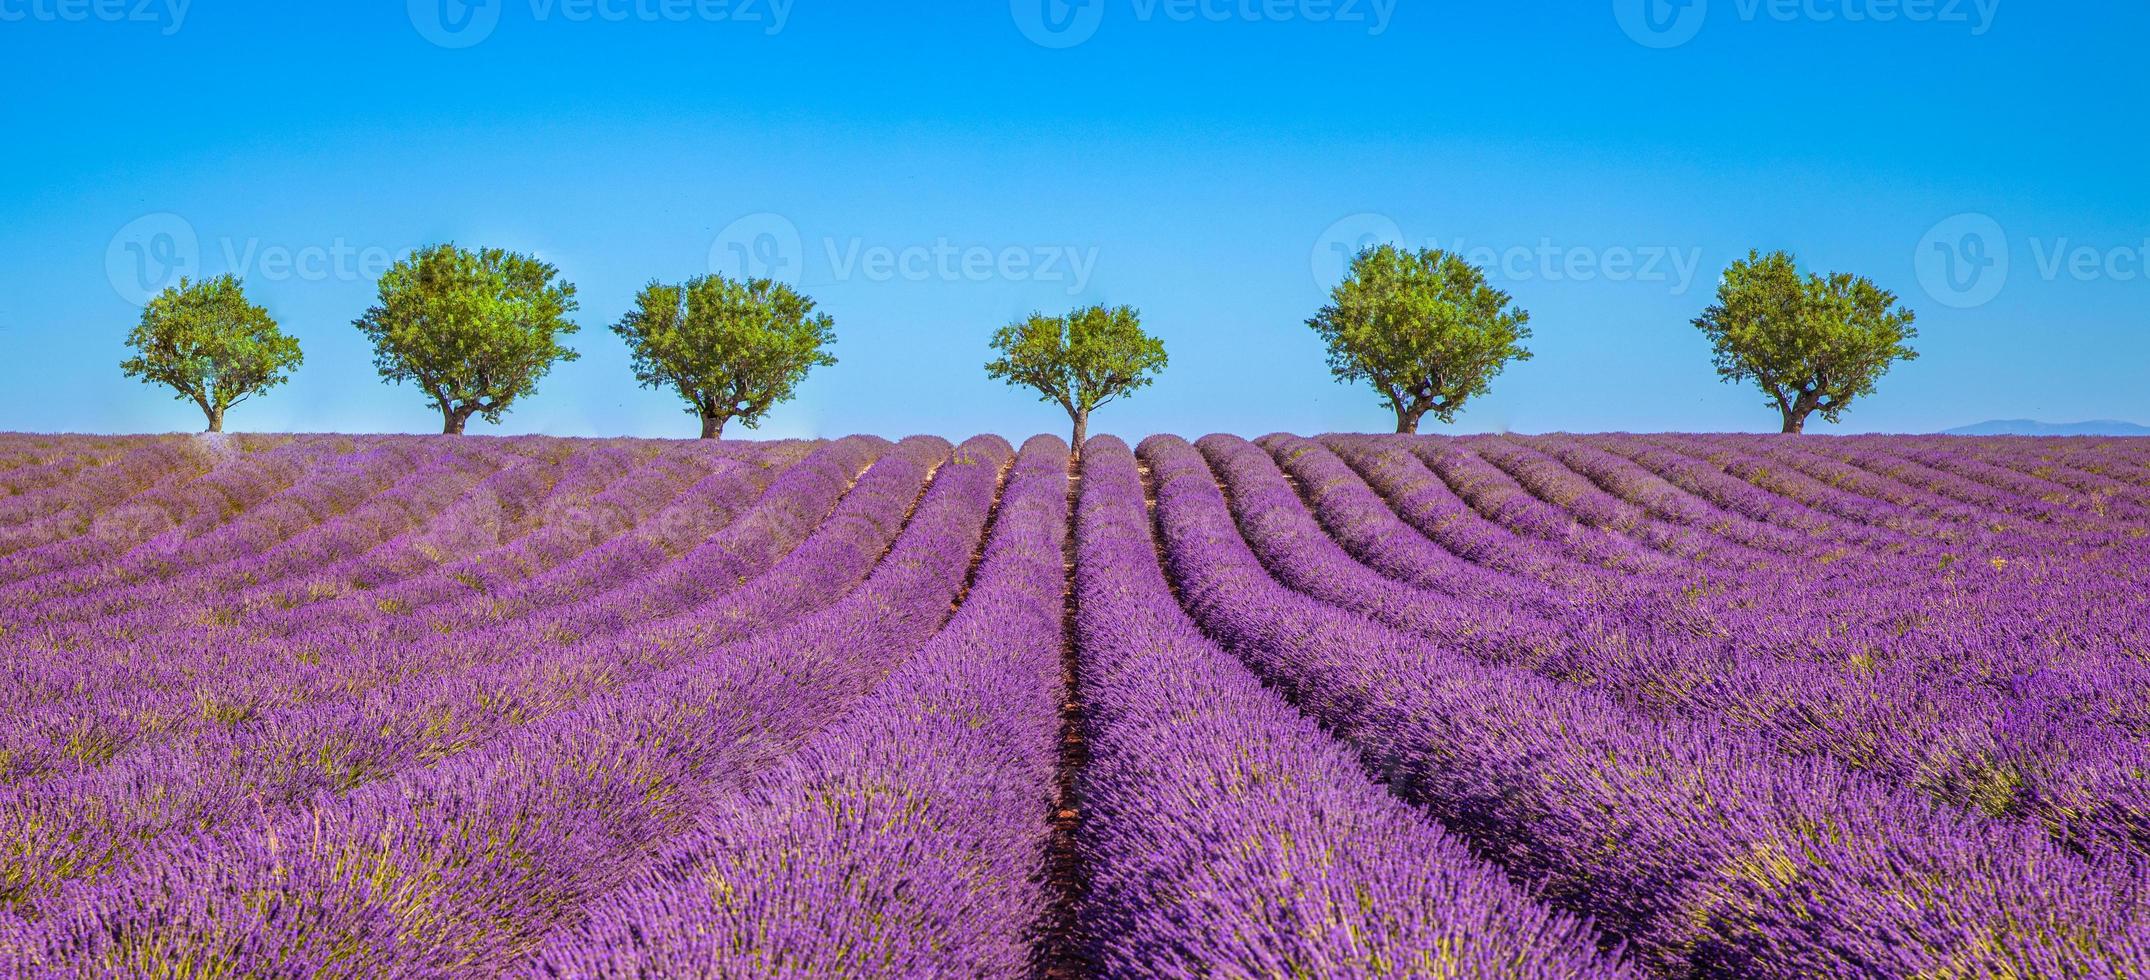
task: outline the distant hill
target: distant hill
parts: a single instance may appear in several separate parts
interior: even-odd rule
[[[2150,436],[2150,427],[2122,421],[2104,420],[2073,423],[2052,423],[2030,420],[1991,420],[1944,431],[1944,435],[1985,436],[2007,435],[2026,436]]]

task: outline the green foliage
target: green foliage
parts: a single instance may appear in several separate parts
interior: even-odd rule
[[[1129,306],[1110,308],[1100,305],[1076,310],[1061,318],[1038,314],[997,330],[990,343],[1002,356],[986,365],[988,376],[1038,391],[1041,399],[1062,405],[1076,425],[1071,450],[1080,454],[1090,412],[1151,384],[1169,362],[1162,342],[1142,332],[1139,313]]]
[[[1897,306],[1897,296],[1865,278],[1846,274],[1802,275],[1793,256],[1780,250],[1765,256],[1756,251],[1726,270],[1716,303],[1694,322],[1712,341],[1717,371],[1726,382],[1756,382],[1784,417],[1786,433],[1802,431],[1806,418],[1817,411],[1832,424],[1854,400],[1871,394],[1894,362],[1914,360],[1919,356],[1907,343],[1917,336],[1913,311]]]
[[[1382,244],[1357,255],[1345,280],[1334,289],[1331,304],[1307,322],[1327,344],[1331,374],[1345,383],[1370,382],[1397,417],[1399,432],[1412,432],[1427,413],[1449,423],[1471,398],[1483,395],[1508,363],[1532,358],[1521,342],[1531,337],[1528,312],[1512,306],[1510,295],[1489,285],[1483,271],[1456,255],[1437,249],[1410,252]]]
[[[121,363],[125,375],[176,389],[178,399],[191,400],[204,412],[210,431],[221,431],[224,414],[232,406],[287,381],[289,373],[304,362],[297,340],[283,333],[266,310],[247,301],[240,280],[228,275],[199,282],[183,279],[151,300],[125,342],[137,354]]]
[[[557,269],[538,259],[498,249],[468,251],[446,244],[419,250],[390,268],[380,281],[380,302],[354,323],[374,343],[376,367],[384,380],[415,383],[444,416],[447,432],[458,432],[474,413],[494,423],[517,399],[530,395],[555,363],[578,359],[560,340],[578,329],[566,316],[578,308],[574,285],[556,281]]]
[[[787,285],[764,279],[737,281],[717,275],[692,279],[680,286],[652,282],[640,292],[634,309],[612,328],[629,346],[637,379],[647,388],[673,387],[704,424],[704,437],[715,438],[732,418],[754,429],[770,408],[793,397],[797,387],[813,368],[838,363],[824,349],[836,341],[831,317],[814,311],[816,304]]]

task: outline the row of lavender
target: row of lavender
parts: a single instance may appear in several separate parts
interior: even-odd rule
[[[842,441],[793,461],[696,469],[740,482],[684,552],[647,554],[642,573],[613,582],[580,567],[644,539],[645,521],[542,550],[548,503],[604,496],[663,461],[511,452],[487,459],[370,458],[361,488],[300,472],[166,542],[167,558],[23,577],[47,599],[23,603],[13,650],[26,667],[61,644],[92,655],[19,676],[9,695],[26,708],[10,785],[0,789],[9,883],[0,952],[18,971],[214,975],[670,975],[686,972],[1020,976],[1051,951],[1075,951],[1115,975],[1155,974],[1172,948],[1187,973],[1235,960],[1251,967],[1589,975],[1630,974],[1580,921],[1550,911],[1358,772],[1354,759],[1177,618],[1187,663],[1153,656],[1143,625],[1177,613],[1142,518],[1140,483],[1108,478],[1085,499],[1080,622],[1063,619],[1069,501],[1064,445],[1044,437],[1010,466],[1005,443]],[[1098,772],[1077,789],[1103,815],[1079,835],[1085,868],[1129,867],[1134,890],[1101,887],[1077,901],[1046,874],[1056,782],[1068,626],[1085,637],[1077,673],[1099,677]],[[1140,869],[1171,853],[1207,855],[1211,885],[1245,882],[1277,907],[1240,920],[1186,920],[1168,904],[1201,879],[1162,883]],[[516,498],[514,527],[482,539],[452,534],[520,472],[552,472]],[[480,595],[432,595],[509,553],[519,574]],[[678,474],[639,513],[728,496]],[[255,479],[229,459],[144,488]],[[1189,695],[1209,700],[1211,731],[1170,732]],[[264,604],[296,582],[349,581],[366,568],[363,583]],[[319,498],[312,523],[291,518],[280,502]],[[402,587],[423,606],[385,610],[377,598]],[[218,538],[255,541],[251,560],[223,553]],[[1217,828],[1236,827],[1247,846],[1218,849]]]
[[[26,670],[11,672],[10,698],[36,708],[10,712],[8,785],[5,789],[6,897],[17,912],[31,912],[57,886],[132,866],[136,853],[174,832],[214,827],[233,815],[352,788],[465,750],[503,727],[522,724],[592,692],[628,681],[636,652],[656,645],[578,643],[579,662],[545,656],[568,642],[564,631],[539,644],[527,632],[490,643],[440,643],[414,645],[360,641],[340,635],[318,643],[255,639],[236,629],[220,636],[161,644],[141,639],[89,650],[97,657],[38,657],[34,641],[23,646]],[[876,449],[866,444],[836,444],[785,475],[786,492],[772,493],[735,524],[724,508],[679,501],[713,523],[692,558],[766,562],[826,516],[812,509],[817,498],[831,505]],[[598,607],[608,599],[641,611],[659,597],[687,602],[693,594],[643,577],[586,595]],[[678,586],[695,582],[693,568],[675,567]],[[628,565],[596,560],[587,571],[624,570]],[[702,593],[722,592],[722,579],[695,587]],[[527,623],[517,620],[497,627],[508,634]],[[341,541],[365,540],[366,535],[331,535]]]
[[[54,773],[53,766],[99,765],[146,734],[188,725],[241,721],[324,692],[349,697],[446,663],[441,657],[476,653],[474,644],[454,643],[454,650],[426,650],[411,638],[430,635],[442,647],[456,625],[503,624],[507,610],[525,614],[533,604],[511,601],[519,588],[602,586],[652,558],[665,539],[634,516],[652,511],[719,528],[768,480],[766,468],[727,463],[695,483],[700,467],[657,468],[664,479],[576,480],[573,471],[537,496],[536,516],[503,530],[503,489],[493,477],[418,488],[393,483],[379,494],[340,493],[335,466],[243,513],[241,518],[183,542],[201,560],[114,585],[109,591],[152,591],[142,610],[167,617],[160,628],[119,615],[78,628],[40,626],[27,608],[1,645],[16,671],[7,706],[22,723],[7,735],[6,781]],[[579,497],[625,513],[619,520],[582,525],[543,521]],[[339,588],[307,589],[300,600],[261,604],[255,597],[292,576],[344,582]],[[420,618],[422,603],[398,594],[425,595],[446,612]],[[51,650],[97,651],[100,656],[62,659],[39,654]],[[190,587],[199,574],[223,580],[207,592]],[[270,525],[289,532],[278,542],[256,532]],[[431,514],[431,525],[396,537],[392,530],[422,523]],[[428,464],[436,471],[461,469],[453,458]],[[479,579],[473,568],[515,572]],[[253,545],[217,545],[236,536],[250,538]],[[442,546],[444,540],[465,545],[459,553]],[[255,588],[237,587],[231,578],[254,582]]]
[[[2027,529],[1995,542],[1966,578],[1930,552],[1856,554],[1834,563],[1801,563],[1795,553],[1739,572],[1750,597],[1700,615],[1661,584],[1647,602],[1592,604],[1586,626],[1564,625],[1567,642],[1528,650],[1517,644],[1481,644],[1482,653],[1610,691],[1643,711],[1714,717],[1765,731],[1796,751],[1821,753],[1927,791],[1944,802],[2042,823],[2073,847],[2139,861],[2150,854],[2143,807],[2144,739],[2150,735],[2150,673],[2140,654],[2145,631],[2142,548],[2137,535],[2122,533],[2117,544],[2072,548]],[[1534,485],[1556,500],[1563,490],[1540,473]],[[1630,483],[1607,479],[1606,486],[1642,500]],[[1832,586],[1839,594],[1827,603],[1811,599]],[[1881,581],[1847,586],[1861,575]]]
[[[648,574],[539,615],[576,627],[553,650],[502,643],[504,674],[453,666],[356,707],[341,699],[270,716],[227,719],[228,738],[166,740],[192,771],[148,764],[115,781],[116,759],[85,780],[32,779],[17,787],[33,830],[74,818],[66,806],[110,786],[112,806],[39,842],[8,849],[59,882],[22,890],[4,943],[15,963],[146,972],[488,973],[580,907],[560,894],[597,895],[645,860],[654,840],[680,829],[741,775],[738,762],[781,758],[792,741],[822,727],[876,678],[879,665],[944,617],[996,485],[1005,446],[989,439],[955,452],[934,439],[894,447],[853,439],[823,447],[778,478],[741,516],[719,520],[685,556]],[[351,770],[339,753],[333,768],[359,778],[324,785],[307,766],[356,746],[369,764]],[[97,840],[99,861],[44,862],[44,851]],[[138,817],[156,809],[154,826],[98,826],[96,815]],[[297,778],[275,779],[274,758],[298,763]],[[740,738],[706,737],[717,723],[733,725]],[[477,642],[445,645],[432,654],[464,653]],[[165,782],[142,795],[142,779]],[[536,859],[555,877],[532,874]]]
[[[2142,637],[2140,588],[2076,589],[2075,602],[2095,601],[2108,627],[2084,629],[2082,611],[2049,601],[2056,583],[2026,560],[1981,563],[1978,588],[1967,588],[1923,555],[1888,561],[1872,554],[1804,565],[1795,551],[1739,571],[1762,597],[1711,608],[1700,586],[1717,568],[1655,579],[1630,572],[1596,579],[1601,598],[1563,610],[1535,578],[1462,562],[1419,536],[1343,463],[1321,446],[1281,436],[1266,440],[1304,486],[1312,486],[1312,515],[1265,452],[1236,440],[1211,437],[1202,445],[1250,542],[1281,581],[1307,594],[1478,657],[1608,692],[1630,708],[1662,716],[1704,717],[1769,735],[1793,753],[1822,755],[1924,791],[1942,802],[2040,822],[2073,847],[2138,860],[2150,853],[2142,805],[2150,671],[2125,645]],[[1401,448],[1356,456],[1414,514],[1426,514],[1425,498],[1449,491]],[[1442,518],[1422,522],[1445,541],[1502,537],[1509,530],[1450,495]],[[1491,552],[1556,565],[1571,555],[1543,538],[1511,533]],[[1877,631],[1858,621],[1871,607],[1939,617],[1929,625]],[[2118,548],[2113,559],[2076,555],[2077,569],[2114,561],[2112,582],[2141,575],[2141,562]],[[1815,570],[1837,574],[1836,618],[1792,599],[1833,585]],[[1858,583],[1869,563],[1885,574],[1885,584]],[[1719,514],[1710,533],[1736,532],[1738,522]],[[1409,466],[1419,473],[1415,483],[1394,476]],[[1995,625],[2003,615],[2017,621],[2013,631]]]
[[[871,974],[1017,975],[1049,952],[1079,952],[1108,975],[1257,973],[1491,975],[2129,975],[2146,961],[2125,783],[2097,786],[2115,822],[2023,806],[2084,767],[2082,750],[2139,722],[2125,695],[2139,657],[2142,459],[2087,444],[1786,443],[1742,439],[1302,440],[1150,442],[1156,541],[1137,463],[1110,439],[1091,445],[1075,529],[1075,615],[1063,621],[1064,447],[1041,438],[1016,458],[998,440],[770,446],[692,461],[642,445],[498,444],[435,459],[421,441],[275,441],[206,461],[164,444],[0,447],[0,479],[28,525],[66,512],[83,527],[141,497],[168,517],[104,558],[52,563],[11,579],[9,729],[0,957],[23,971],[477,975]],[[1960,764],[1950,782],[1895,765],[1890,739],[1949,735],[1920,760],[1942,759],[1978,730],[2016,751],[2064,749],[2033,780]],[[1057,804],[1053,767],[1068,666],[1089,709],[1090,766]],[[1048,814],[1079,805],[1077,880],[1050,878]],[[35,501],[151,451],[166,459],[65,505]],[[1967,684],[1971,703],[2046,722],[2035,738],[1934,693]],[[2057,587],[2101,604],[2071,621]],[[1924,623],[1875,611],[1917,600]],[[325,463],[358,452],[364,479]]]
[[[1205,637],[1167,585],[1135,461],[1122,443],[1093,439],[1085,455],[1078,570],[1079,646],[1093,717],[1094,750],[1083,785],[1092,813],[1081,837],[1091,880],[1080,923],[1106,972],[1126,976],[1209,976],[1225,963],[1243,974],[1278,976],[1598,977],[1640,974],[1598,949],[1598,939],[1581,921],[1549,910],[1456,838],[1366,777],[1359,756],[1291,707],[1241,662]]]
[[[1354,512],[1367,489],[1351,468],[1320,467],[1323,446],[1279,437],[1268,444],[1297,468],[1304,498],[1326,503],[1334,540],[1319,534],[1265,452],[1234,440],[1206,439],[1207,453],[1163,437],[1144,445],[1173,574],[1201,625],[1347,742],[1396,793],[1436,815],[1516,876],[1543,882],[1549,902],[1589,915],[1659,971],[1755,975],[2132,975],[2150,956],[2137,868],[2071,853],[2034,827],[1937,804],[1911,787],[1861,775],[1841,758],[1787,736],[1830,726],[1826,713],[1776,731],[1752,723],[1736,699],[1672,712],[1710,677],[1602,676],[1618,671],[1593,662],[1637,645],[1654,658],[1709,640],[1678,618],[1639,618],[1597,644],[1586,626],[1634,596],[1645,613],[1673,582],[1689,605],[1708,610],[1713,579],[1748,569],[1731,559],[1689,570],[1670,540],[1603,532],[1546,502],[1558,492],[1498,494],[1508,446],[1330,439],[1382,482],[1390,497]],[[1851,569],[1804,578],[1855,603],[1878,586],[1869,569]],[[1380,525],[1399,514],[1420,516],[1428,536],[1404,536]],[[1418,457],[1419,485],[1402,479],[1397,453]],[[1458,607],[1431,586],[1451,582],[1473,600]],[[1708,544],[1731,553],[1730,527]],[[1890,731],[1851,733],[1885,741]]]

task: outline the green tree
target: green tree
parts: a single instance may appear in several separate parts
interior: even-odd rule
[[[797,387],[813,368],[838,363],[824,349],[836,341],[831,317],[814,312],[816,303],[784,284],[765,279],[738,281],[716,275],[691,279],[681,286],[652,282],[638,296],[635,308],[612,328],[630,346],[636,378],[647,388],[669,387],[677,391],[702,422],[702,439],[718,439],[733,418],[754,429],[770,408],[793,397]]]
[[[151,300],[125,342],[137,354],[121,363],[125,375],[176,389],[178,398],[192,401],[205,413],[208,432],[222,432],[226,410],[285,381],[304,362],[298,341],[282,332],[266,310],[247,301],[239,279],[228,275],[199,282],[183,279]]]
[[[1102,305],[1078,309],[1061,318],[1038,314],[997,330],[990,343],[1002,356],[986,365],[988,376],[1038,391],[1042,400],[1057,403],[1067,411],[1073,424],[1070,452],[1079,459],[1087,437],[1090,412],[1151,384],[1168,363],[1162,342],[1142,332],[1139,312],[1129,307],[1108,308]]]
[[[474,414],[496,423],[515,401],[531,394],[555,363],[575,360],[579,356],[560,342],[579,328],[566,317],[578,308],[573,284],[556,282],[557,270],[547,262],[499,249],[468,251],[446,244],[418,250],[389,269],[380,282],[380,302],[354,323],[374,344],[377,371],[390,383],[414,382],[444,418],[444,434],[461,434]]]
[[[1914,312],[1897,305],[1897,296],[1865,278],[1842,273],[1802,275],[1793,256],[1780,250],[1765,256],[1757,250],[1725,271],[1716,302],[1692,323],[1712,340],[1717,372],[1727,382],[1755,381],[1782,415],[1784,434],[1802,434],[1809,416],[1817,412],[1834,424],[1855,399],[1870,395],[1894,362],[1919,357],[1907,343],[1916,337]]]
[[[1356,255],[1346,279],[1334,289],[1331,303],[1307,323],[1326,341],[1331,374],[1344,383],[1370,382],[1396,416],[1398,433],[1414,434],[1428,412],[1449,423],[1471,398],[1484,394],[1510,361],[1530,360],[1532,354],[1520,344],[1531,336],[1527,311],[1511,306],[1511,295],[1488,285],[1484,272],[1456,255],[1437,249],[1412,252],[1381,244]]]

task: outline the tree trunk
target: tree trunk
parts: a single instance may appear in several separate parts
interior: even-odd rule
[[[1080,460],[1084,446],[1088,437],[1088,411],[1079,411],[1072,414],[1073,422],[1073,429],[1070,446],[1071,455],[1075,460]]]
[[[444,425],[443,434],[459,436],[464,434],[470,412],[453,409],[444,410]]]
[[[222,409],[210,409],[206,413],[208,433],[223,433],[224,414]]]
[[[1782,434],[1791,435],[1803,435],[1807,417],[1805,413],[1797,413],[1787,410],[1783,415],[1783,421]]]
[[[722,434],[728,419],[722,416],[712,415],[702,415],[702,421],[701,440],[718,440],[722,438]]]
[[[1420,422],[1424,413],[1416,413],[1398,409],[1396,433],[1400,435],[1414,435],[1418,434]]]

